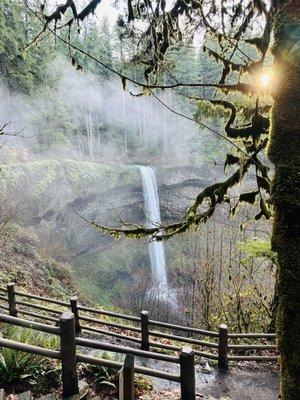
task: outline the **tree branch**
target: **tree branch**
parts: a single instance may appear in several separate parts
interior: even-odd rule
[[[128,224],[129,228],[114,228],[105,226],[93,221],[88,220],[81,216],[81,218],[90,223],[97,228],[115,237],[125,236],[132,238],[150,237],[153,239],[158,241],[167,239],[177,234],[185,232],[192,227],[196,227],[201,223],[206,222],[209,217],[213,215],[217,205],[227,201],[226,197],[228,190],[241,181],[249,168],[253,163],[252,159],[264,148],[266,147],[268,141],[266,138],[260,145],[250,159],[249,159],[227,179],[221,182],[212,184],[201,191],[186,212],[181,221],[174,223],[165,225],[161,224],[155,227],[148,228],[143,225],[132,228]],[[199,207],[203,205],[205,201],[209,201],[205,211],[199,212]]]

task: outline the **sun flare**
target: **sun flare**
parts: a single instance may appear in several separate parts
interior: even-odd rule
[[[264,73],[261,74],[259,78],[259,82],[261,86],[266,87],[270,84],[270,80],[271,80],[270,74],[264,72]]]

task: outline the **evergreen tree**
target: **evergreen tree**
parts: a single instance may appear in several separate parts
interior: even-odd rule
[[[0,77],[4,78],[9,87],[14,90],[20,90],[27,94],[33,92],[36,86],[43,82],[44,70],[50,58],[53,49],[52,42],[47,41],[32,47],[30,51],[24,51],[25,47],[30,41],[37,29],[37,24],[36,19],[25,10],[23,2],[19,0],[2,0],[0,6]]]

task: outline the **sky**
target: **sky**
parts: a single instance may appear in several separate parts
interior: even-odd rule
[[[114,1],[112,0],[102,0],[100,4],[97,8],[96,11],[96,15],[101,18],[103,17],[107,17],[111,25],[116,22],[118,15],[119,12],[118,12],[117,8],[113,6]]]
[[[103,17],[107,17],[111,26],[112,25],[116,22],[118,16],[118,12],[117,8],[113,5],[115,2],[115,0],[102,0],[100,4],[97,7],[95,12],[96,16],[101,18]],[[82,9],[88,2],[87,0],[75,0],[75,3],[78,9],[78,11]],[[51,6],[55,7],[65,2],[63,1],[52,0],[48,0],[47,3]]]

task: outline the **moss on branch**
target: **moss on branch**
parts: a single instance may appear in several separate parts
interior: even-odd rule
[[[148,228],[143,225],[133,227],[132,225],[128,225],[121,228],[114,228],[102,225],[94,221],[88,221],[95,227],[100,230],[117,238],[121,236],[138,239],[144,237],[150,237],[154,240],[163,240],[184,232],[193,227],[197,227],[199,224],[204,223],[212,216],[217,206],[222,203],[228,201],[227,194],[228,190],[240,182],[243,178],[251,165],[255,164],[258,154],[267,144],[267,139],[262,141],[254,153],[228,178],[224,181],[212,184],[201,191],[198,195],[181,220],[175,223],[165,225],[161,224],[154,227]],[[199,209],[202,205],[206,209],[200,213]],[[263,214],[266,215],[267,211]]]

